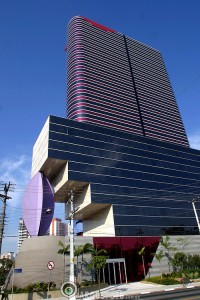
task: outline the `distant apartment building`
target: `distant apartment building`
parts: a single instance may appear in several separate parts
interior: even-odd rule
[[[21,218],[20,218],[18,230],[18,240],[17,253],[18,253],[22,244],[24,240],[30,237],[30,236],[27,229],[23,219]]]
[[[1,259],[3,259],[4,258],[13,260],[15,257],[15,253],[13,252],[8,252],[6,253],[1,255]]]
[[[53,218],[51,223],[50,227],[47,232],[47,235],[56,236],[64,236],[68,235],[69,229],[69,224],[62,222],[62,220],[58,218]],[[21,217],[19,223],[18,235],[18,239],[17,254],[19,251],[23,241],[28,238],[30,238],[30,236],[27,229],[23,219]]]
[[[48,235],[55,236],[67,236],[69,232],[69,224],[68,224],[64,222],[62,222],[62,220],[58,218],[53,218],[49,229],[47,233]]]

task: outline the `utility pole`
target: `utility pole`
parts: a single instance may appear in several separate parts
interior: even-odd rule
[[[3,202],[2,211],[1,220],[0,237],[0,255],[1,257],[1,252],[3,236],[4,232],[5,221],[6,209],[6,201],[9,199],[11,199],[11,197],[8,197],[8,192],[11,186],[11,185],[10,181],[8,184],[4,184],[4,189],[3,187],[4,193],[5,194],[0,194],[0,197]]]
[[[69,200],[68,202],[70,206],[69,216],[70,222],[70,276],[69,278],[70,282],[75,283],[74,280],[74,212],[75,214],[74,207],[74,193],[72,190],[69,195]]]
[[[74,192],[75,188],[68,194],[69,198],[67,202],[66,201],[66,206],[68,203],[68,208],[66,207],[66,210],[65,209],[66,214],[65,218],[70,220],[70,272],[69,281],[64,283],[63,284],[61,287],[61,293],[65,296],[66,296],[72,300],[76,300],[77,287],[75,282],[74,269],[74,216],[75,212],[80,208],[78,206],[75,210],[74,207]]]
[[[199,231],[200,234],[200,224],[196,209],[195,204],[196,200],[194,198],[192,201],[192,204],[194,211],[197,223]]]

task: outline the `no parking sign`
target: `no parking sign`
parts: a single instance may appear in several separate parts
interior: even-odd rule
[[[55,263],[53,261],[49,261],[47,264],[47,268],[50,270],[51,270],[55,267]]]

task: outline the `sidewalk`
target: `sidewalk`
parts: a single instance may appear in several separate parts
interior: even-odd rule
[[[142,282],[133,282],[135,283],[122,284],[109,286],[103,289],[101,289],[101,295],[102,299],[111,298],[121,299],[125,298],[128,299],[130,295],[131,296],[135,296],[135,299],[142,299],[142,295],[147,294],[154,292],[165,291],[171,291],[177,289],[183,288],[183,284],[171,285],[163,285],[150,283]],[[75,298],[80,300],[83,299],[90,300],[99,299],[99,291],[94,291],[96,292],[93,292],[82,294]],[[200,286],[200,282],[193,282],[188,284],[187,284],[185,288],[192,288],[196,286]],[[51,300],[66,300],[66,298],[64,297],[61,297],[57,298],[51,298]]]
[[[153,292],[166,291],[171,291],[177,289],[183,288],[183,284],[173,285],[164,285],[142,282],[136,282],[132,283],[124,284],[109,286],[101,290],[101,294],[102,298],[115,298],[113,297],[120,299],[127,298],[132,295],[137,296],[139,296],[134,299],[139,299],[139,297],[141,298],[143,294],[148,294]],[[90,300],[99,299],[99,295],[98,291],[96,291],[84,295],[80,295],[77,299],[85,299]],[[192,288],[196,286],[200,286],[200,282],[193,282],[188,284],[187,284],[185,288]]]

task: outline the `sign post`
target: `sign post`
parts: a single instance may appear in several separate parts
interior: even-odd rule
[[[12,300],[13,298],[13,292],[14,278],[14,274],[17,273],[22,273],[22,269],[21,268],[17,268],[19,269],[13,267],[12,280]]]
[[[55,267],[55,263],[53,261],[49,261],[47,264],[47,267],[49,271],[49,281],[48,288],[48,292],[47,296],[48,296],[50,289],[51,275],[51,270]]]

